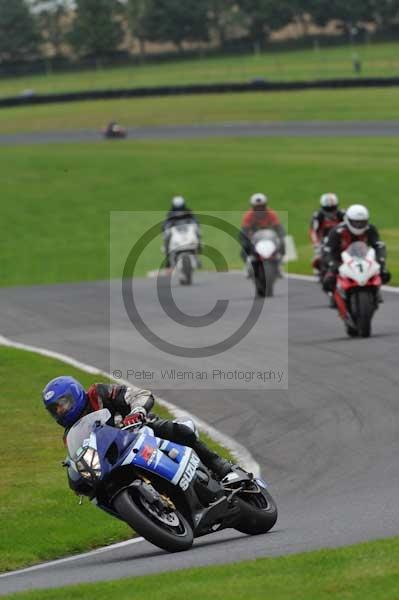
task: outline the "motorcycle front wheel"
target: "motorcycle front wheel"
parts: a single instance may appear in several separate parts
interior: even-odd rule
[[[114,508],[123,520],[139,534],[147,540],[157,546],[169,552],[178,552],[187,550],[193,545],[193,532],[190,525],[183,515],[179,511],[167,512],[163,511],[154,505],[149,503],[139,492],[135,493],[126,489],[121,492],[114,500]]]

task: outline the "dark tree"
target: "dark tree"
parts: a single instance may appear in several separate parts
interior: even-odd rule
[[[399,0],[369,0],[370,4],[370,11],[378,28],[382,30],[387,30],[399,27]]]
[[[120,7],[118,0],[76,0],[76,8],[75,17],[72,30],[70,34],[70,41],[79,54],[84,54],[94,56],[99,60],[114,52],[117,49],[123,38],[123,33],[120,21],[115,18],[119,13]]]
[[[207,2],[201,2],[197,0],[148,0],[148,12],[143,20],[147,40],[161,42],[173,42],[179,50],[182,50],[182,45],[184,41],[204,41],[208,40],[208,17]]]
[[[18,61],[37,56],[40,37],[37,30],[35,19],[31,12],[27,3],[23,0],[0,0],[0,61]]]
[[[240,21],[239,17],[238,6],[230,0],[208,0],[208,10],[209,24],[213,31],[217,33],[219,45],[223,47],[229,36],[230,31],[239,25]]]
[[[68,12],[68,7],[67,0],[35,0],[34,5],[38,11],[37,15],[43,40],[51,45],[54,55],[57,57],[62,55],[62,46],[66,40],[66,16]]]
[[[126,12],[129,29],[133,37],[138,40],[140,47],[140,53],[144,58],[145,52],[145,43],[147,40],[147,34],[146,25],[150,8],[149,0],[127,0]]]
[[[292,1],[288,0],[238,0],[238,4],[241,10],[247,25],[249,36],[255,48],[263,48],[272,31],[278,30],[291,22],[294,15],[294,5]]]

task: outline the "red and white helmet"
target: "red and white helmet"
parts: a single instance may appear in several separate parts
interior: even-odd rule
[[[262,193],[254,193],[250,198],[250,203],[252,207],[257,207],[261,206],[266,207],[267,203],[268,203],[268,199],[266,195]]]
[[[326,193],[321,196],[320,200],[320,204],[323,209],[331,210],[338,207],[339,203],[339,199],[335,193]]]
[[[350,231],[355,235],[361,235],[366,232],[369,226],[369,213],[368,209],[364,206],[359,204],[355,204],[350,206],[347,210],[345,216],[345,222]]]

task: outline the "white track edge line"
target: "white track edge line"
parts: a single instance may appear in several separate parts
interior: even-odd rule
[[[113,550],[141,542],[146,540],[142,537],[135,538],[107,546],[94,550],[88,552],[50,561],[18,570],[0,574],[0,578],[3,578],[11,576],[15,576],[53,566],[58,565],[80,559],[97,555],[108,551]]]
[[[308,282],[313,283],[317,283],[317,277],[310,275],[306,275],[291,273],[285,273],[284,276],[289,279]],[[383,285],[381,289],[385,292],[399,294],[399,287],[395,287],[386,285]],[[147,271],[147,277],[152,279],[157,277],[160,271]],[[226,274],[243,274],[243,270],[233,269],[226,271]],[[210,270],[208,273],[212,273]]]

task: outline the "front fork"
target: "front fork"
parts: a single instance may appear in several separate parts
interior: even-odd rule
[[[337,286],[334,293],[334,299],[340,316],[346,323],[353,324],[352,319],[348,310],[347,305],[347,295],[342,289]]]

